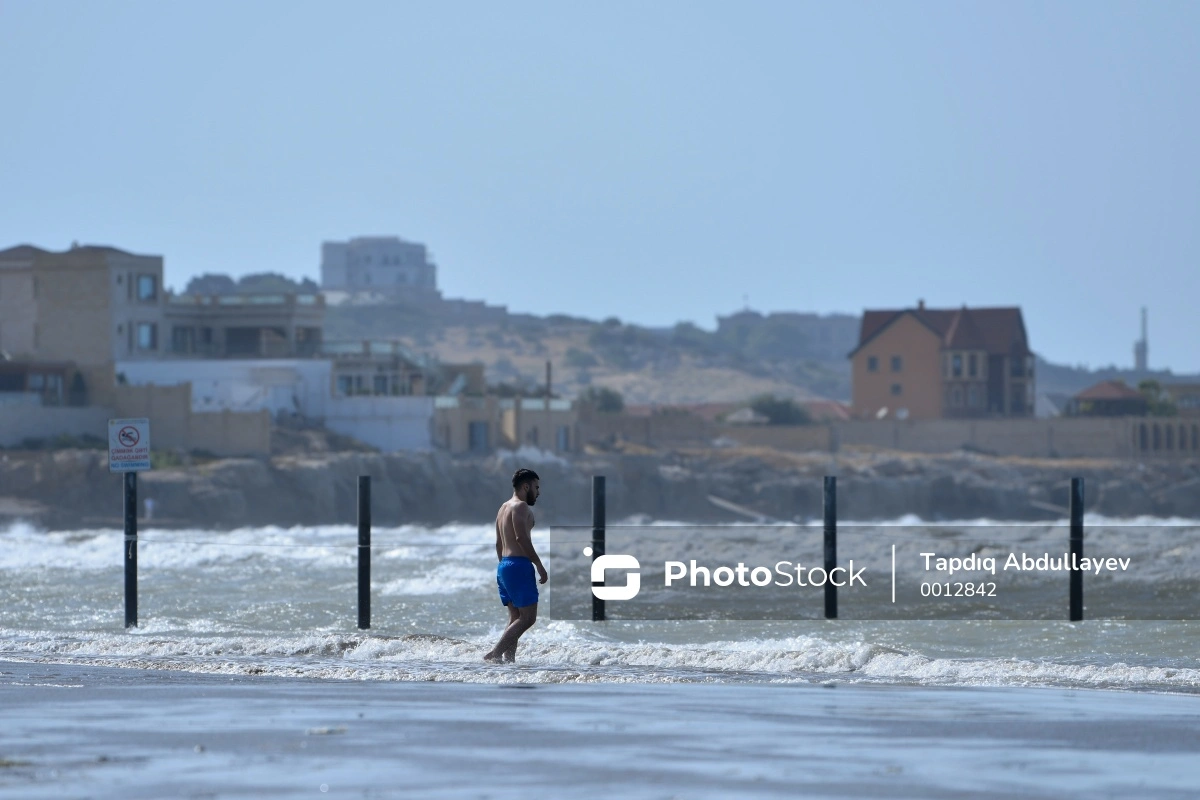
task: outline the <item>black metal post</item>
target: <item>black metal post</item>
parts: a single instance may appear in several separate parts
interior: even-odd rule
[[[369,476],[359,476],[358,485],[358,629],[370,629],[371,573],[371,500]]]
[[[1070,488],[1070,550],[1072,561],[1070,573],[1070,621],[1083,621],[1083,572],[1079,565],[1084,556],[1083,545],[1084,482],[1082,478],[1072,478]]]
[[[598,557],[605,554],[606,496],[605,476],[598,475],[593,477],[592,488],[592,539],[591,548],[593,561]],[[605,601],[592,595],[592,621],[605,621]]]
[[[824,589],[825,610],[823,615],[828,619],[836,619],[838,615],[837,604],[837,588],[833,583],[833,571],[837,564],[837,549],[836,545],[837,531],[836,476],[824,476],[824,568],[827,578]]]
[[[124,539],[123,543],[124,557],[125,601],[125,628],[138,627],[137,568],[137,472],[124,472],[124,498],[123,502],[124,522]]]

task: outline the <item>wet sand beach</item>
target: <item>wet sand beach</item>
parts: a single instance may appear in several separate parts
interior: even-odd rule
[[[1200,700],[1194,696],[1049,688],[916,687],[837,684],[623,684],[555,685],[311,680],[0,661],[0,798],[321,797],[523,798],[544,797],[716,798],[723,797],[1193,797],[1200,778]]]

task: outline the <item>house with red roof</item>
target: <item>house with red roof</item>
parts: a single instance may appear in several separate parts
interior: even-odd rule
[[[855,418],[906,419],[1032,417],[1034,413],[1034,355],[1030,348],[1020,308],[1012,307],[930,309],[921,300],[915,308],[864,311],[858,346],[848,355],[852,363],[852,413]]]
[[[1085,389],[1073,396],[1068,405],[1068,414],[1076,416],[1145,416],[1148,410],[1148,400],[1144,394],[1119,380],[1106,380]]]

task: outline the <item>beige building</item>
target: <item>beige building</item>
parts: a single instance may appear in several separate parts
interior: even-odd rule
[[[991,308],[927,309],[922,300],[916,308],[864,312],[858,347],[849,355],[852,363],[852,415],[857,418],[935,419],[944,418],[1027,417],[1034,415],[1034,356],[1029,347],[1020,309],[1013,307]]]
[[[436,446],[454,453],[487,453],[499,448],[512,449],[529,446],[556,453],[579,451],[579,414],[570,401],[562,399],[442,396],[435,399],[434,440]]]
[[[51,252],[27,244],[0,251],[0,350],[17,360],[73,362],[81,367],[97,367],[123,360],[157,358],[163,349],[162,334],[164,299],[162,285],[163,257],[138,255],[107,246],[75,245],[63,252]]]
[[[1200,417],[1200,384],[1190,383],[1182,384],[1163,384],[1162,389],[1170,400],[1176,406],[1179,416],[1190,417]]]
[[[365,340],[326,343],[321,350],[323,356],[332,361],[333,394],[342,397],[365,396],[420,396],[426,394],[426,375],[416,357],[398,342]]]
[[[164,349],[174,357],[225,358],[299,358],[316,356],[321,350],[326,305],[322,294],[229,294],[225,295],[168,295],[164,312],[169,338]]]

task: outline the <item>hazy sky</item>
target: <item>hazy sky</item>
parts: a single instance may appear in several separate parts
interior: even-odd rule
[[[76,240],[166,256],[167,283],[180,289],[194,273],[274,271],[317,278],[321,240],[394,234],[430,245],[446,296],[482,299],[538,314],[558,312],[660,325],[689,319],[705,327],[748,302],[755,309],[859,312],[866,307],[1020,304],[1035,350],[1055,362],[1129,365],[1142,304],[1151,310],[1151,366],[1200,371],[1200,2],[1077,3],[647,2],[88,2],[0,0],[0,247],[25,242],[60,250]]]

